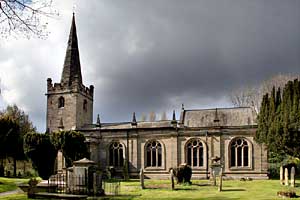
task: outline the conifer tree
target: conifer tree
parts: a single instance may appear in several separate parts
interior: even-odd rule
[[[262,101],[261,108],[258,118],[258,128],[257,133],[255,139],[260,143],[265,143],[270,151],[277,154],[287,154],[296,157],[300,157],[300,91],[300,83],[296,78],[294,81],[290,81],[286,84],[284,88],[281,97],[281,91],[279,87],[275,93],[275,88],[272,89],[271,95],[265,94]]]

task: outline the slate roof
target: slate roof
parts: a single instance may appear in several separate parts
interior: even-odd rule
[[[224,126],[230,127],[233,126],[242,126],[257,125],[256,121],[256,117],[257,117],[255,112],[252,108],[248,107],[240,107],[236,108],[220,108],[212,109],[190,110],[184,110],[181,115],[181,119],[180,121],[184,126],[189,127],[203,127]]]

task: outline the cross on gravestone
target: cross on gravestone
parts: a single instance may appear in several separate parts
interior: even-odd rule
[[[175,189],[174,182],[174,176],[173,169],[171,169],[170,172],[171,185],[171,189],[174,190]]]
[[[144,182],[144,172],[143,168],[141,168],[140,172],[139,176],[140,174],[140,179],[141,189],[145,189]]]
[[[294,187],[295,187],[295,169],[293,166],[291,169],[291,176],[290,174],[291,182],[291,186]]]
[[[280,167],[280,184],[283,185],[284,185],[284,177],[283,179],[284,175],[284,172],[282,164]]]
[[[285,185],[288,186],[289,185],[288,176],[288,168],[285,168]]]

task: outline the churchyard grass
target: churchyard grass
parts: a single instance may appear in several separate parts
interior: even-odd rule
[[[258,180],[250,181],[228,180],[223,181],[223,191],[218,193],[218,187],[210,186],[210,182],[207,180],[192,180],[193,184],[191,186],[185,185],[175,185],[176,190],[172,191],[170,181],[160,180],[149,180],[145,179],[145,187],[148,189],[141,190],[140,186],[138,181],[124,182],[121,183],[121,195],[129,195],[123,197],[109,198],[112,199],[173,199],[191,199],[216,200],[221,199],[225,200],[229,199],[233,200],[240,199],[247,200],[258,199],[256,200],[262,199],[266,200],[271,199],[281,199],[277,196],[277,192],[283,190],[285,191],[290,190],[294,190],[300,196],[300,184],[296,185],[297,186],[293,189],[290,187],[282,186],[279,184],[279,180]]]
[[[0,177],[0,193],[14,190],[18,188],[17,185],[17,184],[21,183],[25,183],[28,182],[28,179],[24,179],[12,178],[4,178]]]
[[[297,184],[298,180],[296,182],[296,186],[293,190],[291,187],[282,186],[279,184],[279,180],[258,180],[250,181],[228,180],[223,181],[223,191],[218,193],[218,187],[209,186],[210,182],[207,180],[192,180],[193,184],[191,185],[175,185],[176,190],[172,191],[170,181],[166,180],[153,180],[145,179],[145,190],[140,189],[140,185],[139,180],[133,180],[125,182],[121,182],[121,196],[115,197],[108,196],[99,198],[96,199],[169,199],[174,200],[178,199],[222,200],[234,200],[241,199],[250,200],[255,199],[257,200],[282,199],[277,196],[277,192],[280,191],[294,190],[300,196],[300,184]],[[0,200],[27,200],[27,194],[14,194],[11,195],[0,197]],[[21,179],[13,179],[9,182],[14,184],[15,180],[20,180]],[[10,188],[13,189],[17,187],[15,186]]]

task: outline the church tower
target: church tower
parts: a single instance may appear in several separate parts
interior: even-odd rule
[[[75,20],[75,17],[73,13],[72,23],[67,47],[60,83],[56,83],[52,84],[51,78],[47,78],[47,94],[46,92],[47,100],[47,131],[51,133],[51,132],[59,130],[75,130],[82,127],[86,124],[91,124],[93,115],[93,95],[94,89],[93,85],[86,87],[83,85],[82,78],[78,44]]]

